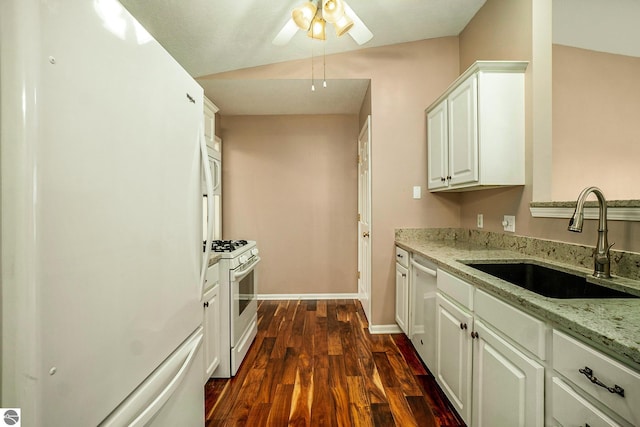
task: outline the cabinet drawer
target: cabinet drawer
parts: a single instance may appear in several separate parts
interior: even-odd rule
[[[475,297],[475,313],[505,335],[532,353],[540,360],[546,360],[546,347],[545,343],[546,329],[545,323],[496,298],[481,290],[477,290]]]
[[[437,278],[437,289],[447,295],[463,306],[473,310],[473,301],[474,287],[463,280],[443,270],[439,270]]]
[[[634,425],[640,425],[640,374],[625,366],[609,357],[569,336],[554,330],[553,335],[553,365],[554,369],[575,384],[581,389],[601,402],[613,411]],[[578,370],[585,368],[591,369],[593,377],[610,387],[618,386],[624,389],[624,397],[594,383]]]
[[[568,385],[558,377],[553,377],[552,392],[552,398],[553,402],[552,409],[552,415],[555,421],[562,426],[582,426],[587,425],[593,427],[607,426],[616,427],[620,425],[611,419],[578,394]]]
[[[407,251],[397,246],[396,247],[396,262],[407,268],[409,267],[409,255]]]

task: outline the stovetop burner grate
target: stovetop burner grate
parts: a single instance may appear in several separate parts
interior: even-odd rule
[[[214,252],[232,252],[237,249],[248,244],[247,240],[213,240],[211,250]],[[203,245],[207,243],[204,241]]]

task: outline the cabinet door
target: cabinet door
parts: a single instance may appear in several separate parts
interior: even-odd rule
[[[405,334],[408,334],[409,308],[408,300],[409,294],[409,286],[408,269],[396,262],[396,321],[398,325]]]
[[[476,320],[474,330],[477,335],[474,344],[473,383],[473,427],[542,427],[544,423],[544,367],[522,353],[489,329],[480,321]]]
[[[450,179],[449,185],[453,186],[471,183],[479,181],[478,158],[478,128],[477,105],[477,76],[473,75],[457,87],[450,95],[448,99],[448,129],[449,161],[448,168]]]
[[[204,303],[204,340],[205,370],[206,380],[210,377],[219,364],[221,347],[220,338],[220,305],[219,292],[220,286],[216,285],[205,294]]]
[[[469,312],[457,306],[438,292],[436,296],[437,306],[437,319],[436,370],[435,375],[437,381],[455,408],[466,424],[470,425],[471,417],[471,380],[472,356],[471,333],[473,325],[473,317]]]
[[[447,101],[445,100],[427,114],[427,149],[428,189],[433,190],[449,186],[446,178],[448,174],[448,146]]]

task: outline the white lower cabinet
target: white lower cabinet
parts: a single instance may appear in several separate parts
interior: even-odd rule
[[[473,409],[472,426],[477,427],[491,427],[542,426],[544,422],[544,367],[520,351],[486,326],[482,321],[476,320],[474,325],[473,386]]]
[[[409,323],[409,280],[408,269],[399,263],[396,263],[396,283],[395,318],[398,325],[405,334],[409,333],[408,327]]]
[[[409,269],[410,257],[408,251],[396,246],[395,250],[396,254],[396,267],[395,318],[398,325],[405,334],[409,335],[409,302],[410,294]]]
[[[203,296],[203,316],[204,338],[204,352],[205,366],[204,381],[207,381],[218,366],[220,362],[221,350],[220,333],[221,321],[219,285],[218,268],[218,264],[215,264],[207,269],[207,283],[214,285],[207,288]]]
[[[436,365],[434,374],[438,383],[467,425],[471,425],[471,406],[472,342],[470,333],[473,326],[473,318],[472,313],[451,302],[444,294],[438,293],[436,297],[437,307],[436,325],[437,329],[436,338]]]
[[[565,427],[574,426],[607,427],[617,427],[621,426],[581,396],[559,377],[553,377],[552,382],[553,418],[557,426],[561,426]]]
[[[563,425],[573,425],[606,426],[611,425],[640,426],[640,373],[624,365],[586,344],[555,329],[553,335],[553,362],[554,374],[563,381],[554,379],[553,412],[555,419]],[[567,404],[569,392],[559,386],[565,383],[572,385],[574,400],[581,403],[582,410],[566,414],[562,407]],[[620,418],[618,424],[610,424],[609,418]],[[601,413],[591,408],[595,407],[604,408]],[[571,422],[562,421],[569,418]],[[578,424],[571,424],[574,420]],[[573,401],[574,406],[579,405]]]
[[[537,320],[475,288],[461,279],[438,269],[437,320],[437,351],[436,380],[467,425],[474,427],[542,427],[544,423],[544,396],[545,368],[541,362],[518,348],[516,344],[520,338],[516,332],[512,337],[510,324],[524,325],[524,330],[543,335],[530,337],[532,342],[536,343],[544,339],[544,330],[533,326]],[[480,314],[495,320],[498,325],[491,325]]]

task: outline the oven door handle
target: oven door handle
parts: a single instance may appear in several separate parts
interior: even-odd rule
[[[240,271],[235,271],[233,272],[233,276],[234,280],[235,280],[245,275],[251,270],[261,261],[261,257],[256,257],[254,261],[249,266],[244,269]]]

